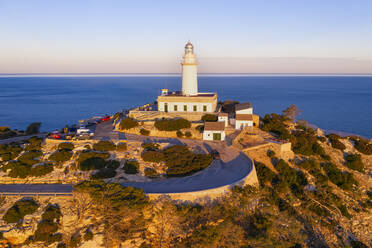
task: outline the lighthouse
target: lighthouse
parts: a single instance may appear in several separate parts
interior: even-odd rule
[[[183,57],[183,61],[181,62],[182,68],[182,91],[183,95],[190,96],[194,96],[198,95],[197,71],[197,62],[196,57],[193,50],[193,46],[191,42],[189,40],[185,47],[185,53]]]

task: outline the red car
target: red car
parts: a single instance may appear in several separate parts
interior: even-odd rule
[[[104,117],[99,120],[102,122],[109,121],[111,117],[107,115],[107,116]]]
[[[55,139],[60,139],[61,137],[60,133],[55,131],[56,132],[52,132],[50,136]]]

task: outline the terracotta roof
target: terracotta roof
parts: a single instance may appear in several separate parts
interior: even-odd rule
[[[236,120],[242,120],[253,121],[253,118],[252,114],[236,114]]]
[[[217,115],[219,116],[226,116],[227,118],[228,114],[229,113],[222,113],[222,112]]]
[[[225,122],[205,122],[204,126],[204,130],[207,131],[224,131],[225,129]]]
[[[237,111],[245,109],[252,108],[252,106],[250,102],[245,102],[247,103],[236,104],[235,107],[235,111]]]

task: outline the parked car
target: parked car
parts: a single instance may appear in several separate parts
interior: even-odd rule
[[[102,122],[108,121],[112,118],[108,115],[105,116],[101,118],[100,119],[101,123]]]
[[[73,138],[78,139],[88,139],[92,137],[93,135],[94,137],[94,133],[89,129],[84,126],[81,126],[76,132],[76,136]]]
[[[57,131],[53,131],[50,135],[50,137],[56,139],[60,139],[61,138],[61,134]]]
[[[212,155],[213,159],[220,159],[220,153],[216,150],[212,150],[210,154]]]

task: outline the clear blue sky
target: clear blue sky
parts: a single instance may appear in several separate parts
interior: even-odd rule
[[[171,0],[128,1],[62,0],[0,0],[0,73],[70,73],[146,73],[180,72],[179,62],[188,38],[194,43],[200,66],[200,72],[239,72],[327,73],[372,73],[372,0],[228,0],[224,1],[214,0],[183,1]]]

